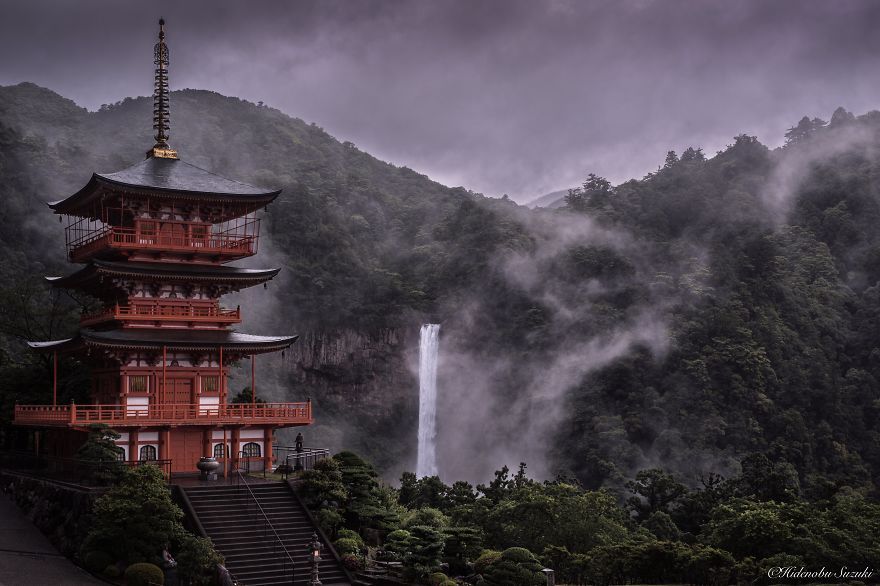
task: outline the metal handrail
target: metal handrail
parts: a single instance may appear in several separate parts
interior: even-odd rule
[[[286,556],[290,563],[291,569],[291,583],[293,584],[295,580],[295,562],[272,524],[249,485],[246,479],[241,473],[241,469],[236,469],[238,484],[239,489],[242,481],[251,498],[262,516],[265,523],[272,532],[275,537],[276,541]],[[241,452],[240,455],[243,456],[245,452]]]

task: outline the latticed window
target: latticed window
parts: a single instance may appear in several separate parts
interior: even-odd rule
[[[126,458],[125,450],[122,448],[117,448],[116,452],[117,460],[121,462],[124,462]]]
[[[254,442],[248,442],[242,446],[242,452],[245,457],[261,457],[261,446]]]
[[[157,229],[156,222],[146,221],[139,222],[139,227],[141,235],[146,236],[155,236]]]
[[[136,375],[129,377],[129,392],[148,392],[148,375]]]
[[[202,376],[202,392],[217,392],[219,387],[218,383],[219,381],[219,376],[216,375],[212,376]]]
[[[223,444],[218,444],[214,446],[213,457],[218,459],[223,458],[225,457],[225,453],[224,446]]]
[[[155,446],[151,445],[145,445],[140,448],[139,455],[139,461],[153,461],[157,460],[157,451]]]
[[[194,241],[193,245],[200,246],[204,246],[203,240],[204,241],[208,238],[208,227],[204,225],[191,225],[191,236]]]

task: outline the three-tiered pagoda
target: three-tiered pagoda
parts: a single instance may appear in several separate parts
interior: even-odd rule
[[[171,472],[195,472],[200,457],[217,457],[228,471],[228,464],[243,456],[263,467],[271,467],[273,432],[276,428],[312,424],[311,402],[275,404],[255,403],[254,359],[257,354],[281,351],[295,342],[297,336],[263,336],[241,333],[229,328],[241,321],[240,309],[225,308],[219,303],[222,295],[272,280],[280,269],[251,269],[229,266],[225,263],[257,254],[260,221],[256,214],[279,195],[280,190],[267,190],[220,176],[182,161],[169,144],[168,48],[165,42],[164,21],[160,21],[159,41],[155,46],[154,126],[156,143],[143,161],[116,173],[95,174],[82,189],[65,199],[48,205],[56,214],[67,216],[66,242],[69,261],[85,265],[69,276],[48,279],[52,285],[86,292],[104,303],[99,312],[81,316],[81,330],[71,339],[29,343],[37,351],[54,353],[57,391],[57,362],[59,353],[71,353],[91,367],[91,405],[16,405],[14,424],[45,429],[43,449],[51,456],[71,456],[84,439],[91,424],[103,423],[120,432],[120,456],[129,461],[171,460]],[[227,403],[229,363],[251,359],[252,402],[243,404]]]

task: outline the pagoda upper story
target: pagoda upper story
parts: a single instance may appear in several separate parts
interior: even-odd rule
[[[56,213],[67,215],[66,240],[68,256],[72,262],[83,263],[93,259],[127,260],[147,262],[185,261],[207,264],[218,264],[250,256],[257,252],[260,224],[256,213],[278,196],[281,190],[266,190],[222,177],[178,159],[151,155],[145,160],[116,173],[94,174],[86,186],[66,199],[49,204]]]

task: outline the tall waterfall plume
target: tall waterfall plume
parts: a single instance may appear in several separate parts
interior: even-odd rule
[[[424,324],[420,331],[419,380],[419,412],[418,445],[416,473],[417,477],[433,476],[438,474],[436,459],[436,410],[437,388],[437,365],[439,349],[439,324]]]

